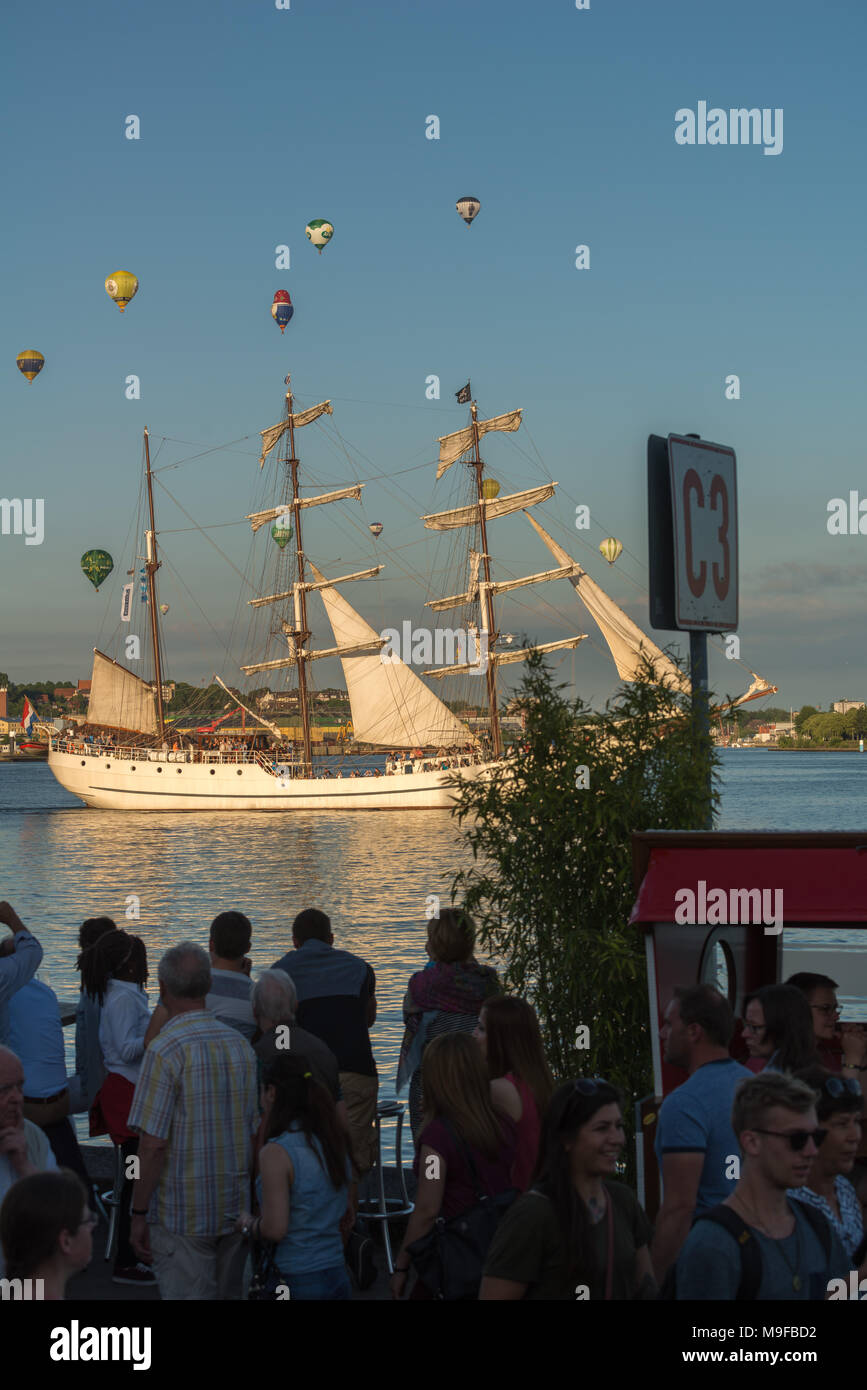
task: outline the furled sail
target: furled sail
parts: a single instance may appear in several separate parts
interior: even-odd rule
[[[772,685],[756,673],[751,671],[750,675],[754,678],[748,690],[741,696],[727,704],[720,706],[718,710],[714,709],[715,713],[734,708],[749,701],[769,695],[778,693],[778,687]]]
[[[561,566],[572,566],[574,572],[567,576],[587,609],[598,625],[611,651],[619,675],[623,680],[632,681],[637,677],[643,657],[651,661],[656,678],[667,683],[686,694],[690,689],[689,680],[676,664],[660,649],[590,577],[547,532],[533,517],[528,514],[529,521]]]
[[[379,573],[384,568],[382,564],[368,569],[341,576],[334,580],[326,581],[325,585],[306,583],[300,587],[306,592],[311,592],[332,584],[352,581],[373,576]],[[293,597],[295,590],[291,589],[286,591],[252,600],[248,600],[248,606],[258,607]]]
[[[518,649],[514,651],[497,651],[488,653],[488,660],[494,664],[512,664],[526,660],[532,649],[541,653],[574,648],[586,638],[586,634],[580,634],[573,637],[546,643],[537,644],[534,648]],[[484,664],[478,660],[474,663],[464,663],[424,671],[425,676],[438,679],[445,676],[472,672],[477,673]]]
[[[558,484],[554,482],[505,496],[474,502],[470,505],[447,511],[422,517],[426,528],[442,531],[475,525],[480,520],[480,509],[484,509],[484,515],[487,521],[536,505],[550,498]]]
[[[500,594],[538,583],[547,582],[564,577],[571,577],[576,567],[570,564],[562,566],[556,569],[536,573],[513,580],[493,582],[488,587],[493,594]]]
[[[459,607],[472,602],[478,597],[479,591],[478,578],[480,563],[482,556],[480,552],[470,549],[470,571],[467,591],[463,594],[447,597],[439,600],[429,601],[424,605],[435,611],[442,611],[452,608]]]
[[[290,415],[284,420],[275,425],[260,432],[263,443],[259,463],[261,469],[267,456],[291,424],[296,428],[312,422],[325,413],[332,414],[332,408],[329,401],[325,401],[304,410]]]
[[[452,464],[474,445],[474,427],[469,426],[446,436],[439,438],[440,452],[437,481]],[[520,427],[522,410],[520,408],[488,420],[478,421],[477,426],[479,437],[491,431],[514,432]]]
[[[351,707],[354,735],[357,741],[384,747],[403,748],[460,745],[475,741],[470,731],[419,678],[411,669],[393,655],[384,663],[378,653],[341,657]],[[320,591],[338,648],[365,642],[380,643],[380,636],[333,587],[327,586]],[[311,564],[310,568],[318,581],[325,582],[325,577]]]
[[[314,497],[299,500],[299,507],[303,509],[350,498],[358,501],[361,496],[361,490],[364,484],[360,484]],[[291,514],[294,504],[285,503],[254,514],[247,514],[245,519],[251,520],[251,528],[254,533],[269,521],[273,521],[277,516]]]
[[[157,734],[157,722],[155,706],[155,692],[152,686],[95,648],[87,722],[115,729],[148,734]]]

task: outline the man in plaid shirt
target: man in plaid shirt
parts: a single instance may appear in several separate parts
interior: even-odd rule
[[[140,1172],[133,1192],[131,1240],[136,1253],[153,1266],[163,1300],[239,1299],[245,1251],[242,1237],[234,1232],[235,1222],[248,1203],[251,1140],[259,1121],[255,1054],[242,1034],[217,1020],[204,1005],[212,984],[209,955],[193,942],[184,942],[164,953],[159,965],[160,997],[169,1018],[146,1050],[129,1117],[129,1127],[140,1130]]]

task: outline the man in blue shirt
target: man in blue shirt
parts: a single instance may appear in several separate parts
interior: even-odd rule
[[[764,1071],[739,1087],[731,1118],[744,1158],[743,1176],[723,1205],[742,1223],[738,1235],[709,1220],[697,1221],[688,1235],[676,1266],[676,1295],[679,1300],[732,1300],[739,1297],[750,1247],[755,1271],[751,1290],[742,1289],[740,1297],[776,1301],[825,1300],[831,1279],[848,1280],[849,1262],[841,1242],[823,1214],[792,1199],[787,1190],[804,1186],[824,1132],[817,1125],[815,1092],[803,1082],[784,1074]]]
[[[726,999],[711,985],[703,984],[677,990],[667,1009],[660,1034],[666,1061],[689,1072],[689,1079],[666,1097],[659,1112],[655,1145],[663,1186],[663,1199],[657,1219],[651,1253],[658,1284],[662,1284],[667,1269],[676,1259],[696,1214],[725,1200],[734,1190],[739,1174],[740,1151],[731,1122],[732,1103],[737,1087],[753,1073],[730,1057],[728,1049],[734,1030],[734,1014]]]
[[[0,1045],[8,1044],[9,1027],[8,1002],[15,993],[34,976],[42,961],[43,951],[38,941],[26,928],[8,902],[2,901],[0,905],[0,924],[10,927],[13,935],[0,943]]]
[[[9,1003],[10,1046],[19,1058],[24,1071],[23,1116],[43,1131],[49,1142],[59,1166],[74,1169],[89,1191],[91,1186],[74,1130],[68,1117],[70,1108],[63,1030],[56,993],[45,983],[33,978],[19,989]]]

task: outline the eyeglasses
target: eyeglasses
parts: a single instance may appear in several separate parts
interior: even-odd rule
[[[811,1008],[826,1015],[839,1015],[841,1011],[837,1005],[810,1005]]]
[[[788,1132],[774,1131],[756,1128],[753,1132],[788,1139],[791,1150],[798,1152],[803,1150],[809,1140],[813,1139],[817,1147],[821,1146],[828,1133],[827,1129],[818,1128],[814,1130],[797,1130]]]
[[[823,1084],[823,1090],[833,1098],[837,1099],[847,1093],[860,1098],[862,1094],[859,1082],[852,1078],[830,1077]]]

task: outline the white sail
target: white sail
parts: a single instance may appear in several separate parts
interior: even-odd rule
[[[263,442],[259,463],[261,469],[267,456],[291,424],[295,427],[303,426],[315,420],[325,413],[332,414],[333,411],[329,401],[325,401],[292,415],[275,425],[259,432]]]
[[[690,689],[689,679],[678,667],[625,613],[586,573],[529,513],[529,521],[561,566],[572,566],[574,571],[568,578],[587,609],[598,625],[609,647],[619,675],[623,680],[634,681],[637,677],[644,657],[651,661],[656,679],[664,681],[683,693],[688,693]]]
[[[299,500],[299,507],[303,509],[350,498],[358,501],[361,496],[361,490],[364,484],[336,490],[330,493]],[[273,521],[277,516],[284,515],[290,518],[294,504],[285,503],[253,514],[247,514],[245,518],[251,520],[251,528],[254,533],[269,521]]]
[[[452,464],[474,445],[474,428],[470,426],[446,436],[439,438],[440,454],[437,476],[437,481]],[[490,419],[477,422],[478,434],[482,436],[491,431],[514,432],[521,426],[521,408]]]
[[[422,517],[426,528],[441,531],[475,525],[480,520],[480,508],[484,509],[485,517],[488,521],[538,504],[550,498],[558,484],[555,482],[493,499],[484,499],[459,508]]]
[[[94,648],[92,680],[87,719],[88,723],[147,734],[157,734],[157,724],[154,689],[145,681]]]
[[[412,670],[391,654],[389,662],[383,662],[379,653],[341,657],[352,713],[354,737],[358,741],[385,747],[402,748],[462,745],[475,740],[469,730],[420,679]],[[364,642],[378,643],[381,637],[332,586],[320,591],[338,648]],[[325,583],[325,577],[311,564],[310,568],[317,581]]]

